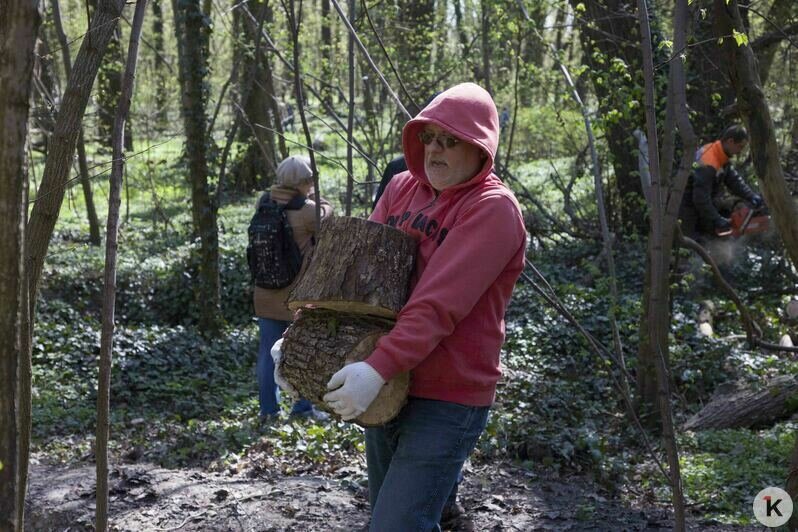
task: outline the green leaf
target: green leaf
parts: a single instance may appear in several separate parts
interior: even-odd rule
[[[742,46],[748,45],[749,41],[747,34],[743,33],[744,32],[739,32],[735,29],[733,29],[733,36],[737,45]]]

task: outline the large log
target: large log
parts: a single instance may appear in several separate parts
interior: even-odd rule
[[[308,306],[324,308],[359,314],[366,314],[393,318],[406,303],[417,243],[411,236],[389,226],[357,218],[335,217],[323,221],[310,262],[289,296],[288,307],[293,310]]]
[[[688,420],[684,425],[685,430],[702,431],[700,430],[767,426],[794,413],[798,408],[798,376],[779,376],[758,387],[734,386],[729,390],[716,394],[707,405]]]
[[[391,320],[377,317],[344,313],[322,309],[304,309],[284,334],[280,364],[280,374],[301,396],[306,398],[318,407],[338,417],[322,399],[327,392],[326,385],[331,376],[347,364],[363,360],[371,354],[379,338],[388,333],[393,325]],[[374,426],[383,424],[396,416],[405,403],[409,386],[409,373],[402,373],[387,383],[372,404],[355,422],[363,426]]]

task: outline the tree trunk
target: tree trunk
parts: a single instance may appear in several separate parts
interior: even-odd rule
[[[425,102],[433,88],[431,84],[432,41],[435,34],[434,20],[435,22],[434,0],[399,1],[398,26],[404,30],[396,34],[398,40],[395,44],[397,48],[398,62],[397,68],[403,77],[404,82],[413,100]]]
[[[121,92],[121,88],[123,64],[123,54],[121,42],[121,29],[116,25],[97,76],[98,87],[95,96],[98,114],[97,131],[100,141],[100,150],[106,149],[113,144],[113,132],[114,118]],[[129,122],[125,134],[125,150],[132,150],[132,138]],[[89,4],[94,8],[96,0],[89,0]]]
[[[103,294],[101,339],[99,362],[96,440],[95,452],[97,477],[96,488],[96,531],[105,532],[108,528],[108,446],[110,426],[110,393],[115,306],[119,212],[121,200],[121,188],[124,171],[124,144],[125,126],[130,107],[133,90],[140,38],[146,6],[146,0],[137,0],[131,31],[125,70],[121,83],[121,90],[113,130],[113,163],[110,181],[109,206],[106,233],[106,247]]]
[[[761,87],[754,55],[750,45],[737,45],[733,38],[725,38],[721,46],[732,85],[736,91],[739,110],[745,118],[750,133],[750,147],[754,165],[767,204],[794,266],[798,264],[798,208],[792,198],[787,187],[780,161],[778,144],[768,105]],[[714,5],[716,37],[731,34],[733,30],[742,33],[745,29],[736,0],[715,0]]]
[[[332,83],[334,79],[333,56],[333,47],[331,27],[330,4],[330,0],[321,0],[321,79],[328,83]],[[333,102],[331,86],[325,83],[319,90],[323,100],[327,106],[332,106]]]
[[[347,312],[387,317],[395,317],[406,302],[417,243],[405,233],[386,225],[355,218],[335,217],[323,221],[310,262],[290,294],[288,306],[293,310],[309,305]],[[422,220],[423,215],[419,215],[413,224],[426,224],[426,219]]]
[[[775,58],[776,53],[783,39],[775,39],[764,46],[756,49],[756,56],[762,85],[764,86],[768,80],[771,67]],[[772,21],[778,21],[778,23],[789,20],[796,6],[794,0],[774,0],[767,14],[767,18]]]
[[[56,96],[58,92],[57,73],[53,63],[50,44],[43,27],[40,32],[35,49],[35,59],[33,73],[33,85],[34,106],[30,114],[31,144],[34,132],[41,134],[41,141],[37,146],[46,156],[48,139],[52,134],[55,121],[56,109]]]
[[[93,199],[86,154],[83,128],[81,123],[78,131],[77,147],[79,168],[81,185],[83,190],[89,224],[90,240],[91,245],[99,246],[101,242],[99,223]],[[51,5],[53,21],[62,56],[63,66],[66,78],[70,77],[72,66],[67,36],[64,31],[60,11],[59,0],[51,0]]]
[[[3,134],[0,142],[0,264],[0,339],[0,408],[0,530],[23,530],[24,504],[27,476],[27,457],[30,433],[30,344],[25,327],[28,311],[25,254],[25,225],[27,213],[27,175],[25,151],[36,38],[40,22],[37,0],[5,3],[0,25],[0,113],[0,122],[3,126]]]
[[[591,24],[583,24],[578,28],[583,52],[583,61],[590,69],[590,77],[599,105],[599,109],[614,171],[617,199],[608,202],[613,227],[619,228],[619,221],[624,229],[640,233],[646,230],[646,213],[638,171],[637,144],[633,136],[634,129],[644,129],[644,118],[641,105],[636,108],[628,106],[631,100],[640,100],[640,89],[643,85],[641,56],[637,43],[640,37],[636,18],[636,9],[624,0],[602,0],[583,3],[579,0],[571,0],[571,5],[575,7],[579,4],[586,6],[585,19]]]
[[[239,129],[238,140],[246,146],[242,157],[236,164],[234,169],[236,189],[241,192],[267,188],[272,183],[278,161],[275,148],[274,122],[279,121],[279,115],[273,116],[272,107],[266,103],[274,99],[274,94],[268,92],[268,82],[263,68],[262,29],[270,9],[266,2],[253,4],[256,8],[257,22],[250,21],[245,15],[236,10],[241,41],[236,50],[236,61],[242,74],[237,79],[238,93],[244,115],[242,118],[244,123]]]
[[[83,41],[75,60],[58,115],[42,179],[32,211],[28,226],[27,245],[27,262],[30,306],[34,303],[49,244],[60,210],[82,119],[101,60],[122,10],[125,0],[100,0],[90,24],[88,35]],[[29,319],[33,319],[32,308]]]
[[[737,385],[731,390],[724,390],[713,397],[710,402],[684,424],[684,430],[700,431],[711,429],[742,428],[755,428],[769,426],[778,421],[786,418],[796,411],[795,401],[798,397],[798,376],[779,376],[759,386]]]
[[[491,79],[491,66],[490,62],[491,54],[491,33],[490,5],[489,0],[480,0],[481,12],[481,37],[482,41],[481,45],[482,61],[482,79],[484,84],[484,88],[491,94],[493,94]]]
[[[670,318],[668,273],[675,220],[668,212],[668,196],[669,176],[662,176],[659,161],[659,145],[657,132],[655,80],[653,58],[653,46],[646,0],[638,0],[638,11],[645,90],[644,106],[648,141],[648,156],[652,188],[648,255],[651,267],[651,283],[648,314],[651,321],[648,329],[656,373],[658,402],[663,442],[667,458],[674,513],[674,530],[680,532],[685,530],[685,511],[677,443],[674,430],[670,388],[671,384],[668,337]],[[685,0],[680,1],[674,13],[675,42],[685,42]],[[682,80],[676,74],[670,78],[674,83],[670,95],[681,89],[675,85]]]
[[[152,28],[153,38],[152,38],[155,55],[155,85],[156,123],[159,130],[162,130],[168,127],[168,106],[169,96],[167,92],[166,77],[166,64],[163,58],[165,50],[164,41],[163,15],[161,0],[153,0],[152,4],[152,9],[153,23]]]
[[[191,191],[193,229],[200,241],[199,274],[195,290],[196,302],[200,309],[200,329],[207,334],[214,334],[220,328],[220,287],[218,233],[216,217],[217,209],[210,195],[208,180],[208,142],[206,109],[207,93],[205,74],[208,67],[206,54],[209,29],[203,17],[199,0],[172,0],[173,10],[175,14],[175,34],[178,42],[182,111],[186,141],[186,150]]]
[[[355,111],[355,75],[356,71],[355,50],[354,38],[351,34],[347,34],[347,69],[348,91],[347,136],[347,170],[346,193],[344,204],[344,210],[345,216],[351,216],[352,210],[352,202],[354,189],[353,160],[354,125]],[[348,0],[348,15],[350,20],[354,20],[356,15],[356,5],[355,0]]]
[[[684,62],[674,61],[670,64],[667,102],[668,112],[673,118],[683,145],[682,155],[675,179],[670,180],[670,172],[652,177],[651,197],[656,199],[657,208],[664,207],[657,233],[652,225],[649,236],[649,250],[647,256],[640,329],[640,343],[638,353],[637,385],[638,389],[638,409],[642,419],[656,420],[653,407],[658,401],[658,381],[656,367],[661,357],[668,364],[668,336],[671,324],[669,279],[667,266],[672,252],[679,208],[693,161],[693,155],[696,145],[696,136],[687,113],[686,96],[686,79]],[[687,49],[687,0],[679,0],[674,11],[674,50]],[[657,146],[649,138],[649,158],[657,153]],[[655,263],[653,259],[655,250],[660,262],[668,258],[667,262]],[[665,157],[672,157],[673,153],[666,153]]]
[[[341,313],[322,309],[306,309],[285,332],[279,369],[282,376],[302,396],[333,415],[338,417],[324,402],[323,397],[328,391],[326,385],[331,376],[347,364],[364,360],[371,355],[379,338],[388,333],[394,324],[391,320],[354,314]],[[405,403],[409,386],[409,373],[402,373],[387,383],[367,410],[354,421],[362,426],[375,426],[383,424],[397,415]]]

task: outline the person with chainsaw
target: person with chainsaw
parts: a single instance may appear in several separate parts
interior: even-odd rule
[[[525,265],[526,232],[518,201],[492,170],[500,133],[498,112],[489,93],[474,83],[462,83],[441,93],[403,128],[402,142],[408,170],[392,178],[370,219],[406,232],[417,240],[418,246],[410,296],[390,333],[380,339],[371,355],[361,362],[349,364],[333,375],[323,400],[346,421],[363,414],[388,380],[405,371],[411,372],[408,400],[396,418],[381,426],[365,429],[372,531],[439,531],[442,512],[462,467],[483,432],[501,373],[499,355],[505,335],[504,314],[516,281]]]
[[[257,210],[269,201],[283,208],[286,219],[291,231],[293,240],[301,256],[307,255],[313,245],[316,228],[316,205],[312,198],[314,182],[309,158],[302,156],[289,156],[277,166],[275,183],[258,201]],[[282,335],[290,323],[293,315],[286,303],[293,281],[286,286],[275,288],[254,287],[254,308],[258,319],[260,339],[256,370],[259,389],[260,418],[265,425],[279,417],[279,392],[274,377],[274,365],[270,351],[273,345]],[[315,409],[307,399],[299,399],[294,403],[290,416],[301,418],[308,418],[320,421],[327,419],[327,414]],[[332,215],[333,209],[330,203],[322,198],[320,203],[322,220]]]
[[[730,159],[744,150],[748,142],[748,133],[742,125],[732,125],[726,128],[719,139],[703,146],[697,151],[693,170],[690,174],[680,210],[681,227],[684,235],[693,238],[699,237],[703,234],[716,235],[726,235],[731,233],[732,227],[730,219],[724,215],[723,208],[719,209],[724,184],[732,194],[745,200],[755,209],[761,208],[764,203],[761,195],[753,191],[732,165]]]

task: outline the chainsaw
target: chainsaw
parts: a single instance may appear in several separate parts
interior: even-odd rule
[[[744,204],[742,204],[732,212],[730,218],[731,229],[717,235],[722,237],[731,236],[734,238],[739,238],[744,235],[749,235],[761,233],[768,230],[770,218],[764,207],[755,210]]]

